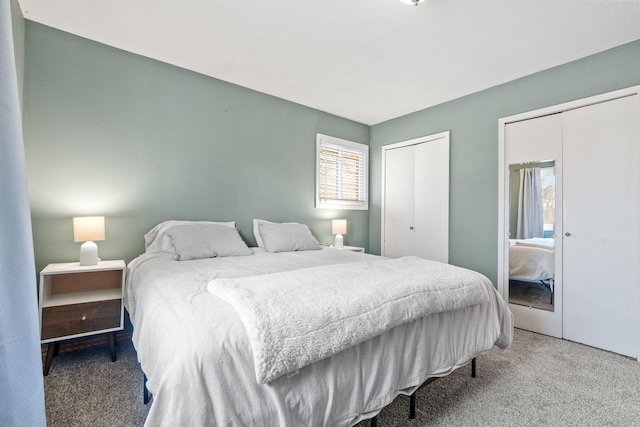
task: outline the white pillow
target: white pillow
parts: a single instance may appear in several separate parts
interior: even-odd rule
[[[176,253],[171,243],[170,238],[166,235],[166,231],[173,226],[182,225],[205,224],[216,224],[235,228],[235,221],[226,222],[194,221],[168,220],[157,225],[147,233],[144,235],[145,243],[145,253],[159,252]]]
[[[293,223],[285,223],[281,224],[265,222],[258,223],[258,229],[264,249],[268,252],[274,253],[277,252],[285,252],[311,250],[320,250],[321,248],[317,240],[315,239],[307,226],[303,224]]]
[[[171,243],[174,247],[177,259],[181,261],[187,260],[218,257],[239,256],[243,256],[252,255],[253,253],[242,239],[236,228],[226,226],[217,224],[192,224],[190,225],[180,225],[169,228],[166,233],[170,237]]]
[[[257,219],[253,219],[253,231],[258,247],[263,248],[264,248],[264,244],[261,238],[259,228],[259,224],[270,223],[270,222],[263,220]]]
[[[260,234],[259,227],[260,224],[299,224],[294,222],[282,223],[278,223],[270,222],[265,220],[257,219],[253,219],[253,228],[254,236],[257,242],[258,247],[263,248],[264,248],[264,244]]]
[[[514,246],[529,247],[543,249],[551,251],[554,251],[554,247],[545,244],[516,241]]]

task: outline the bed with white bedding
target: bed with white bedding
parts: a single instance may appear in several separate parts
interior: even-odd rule
[[[554,278],[554,266],[555,262],[554,257],[554,238],[532,238],[530,239],[511,239],[509,249],[509,275],[510,279],[537,281],[546,281]]]
[[[399,394],[411,394],[430,377],[444,376],[494,345],[504,348],[510,345],[512,337],[512,317],[505,303],[488,280],[477,273],[458,268],[459,273],[478,280],[482,296],[476,288],[461,287],[459,278],[450,281],[456,289],[453,303],[447,297],[437,304],[437,312],[400,319],[379,320],[376,310],[363,304],[362,287],[342,291],[338,283],[325,294],[352,295],[352,303],[336,311],[343,318],[358,317],[381,328],[371,336],[361,336],[359,323],[344,327],[352,341],[341,340],[333,352],[317,351],[316,344],[296,343],[288,347],[297,364],[276,360],[275,367],[284,366],[273,374],[260,377],[255,356],[259,351],[247,311],[262,313],[269,304],[257,305],[262,298],[279,291],[294,304],[305,304],[304,300],[296,300],[296,294],[306,294],[281,284],[289,281],[295,286],[297,275],[307,273],[318,280],[308,286],[317,286],[332,275],[330,265],[340,265],[348,270],[367,269],[386,260],[380,257],[329,248],[314,250],[285,250],[295,247],[313,246],[312,242],[293,238],[290,230],[265,228],[262,237],[278,235],[275,240],[269,237],[264,248],[238,249],[243,255],[220,256],[221,249],[194,245],[192,236],[174,235],[171,246],[163,237],[176,223],[162,223],[146,236],[146,253],[129,263],[125,303],[134,327],[133,341],[153,399],[146,426],[202,425],[350,426],[375,415]],[[241,291],[239,300],[246,300],[247,289],[259,295],[246,307],[210,289],[222,286]],[[285,325],[300,323],[307,328],[310,321],[302,322],[283,306]],[[417,310],[432,310],[424,297],[421,301],[406,304]],[[310,308],[321,303],[312,290]],[[305,356],[303,350],[313,346],[313,357]],[[451,293],[447,288],[435,283],[438,292]],[[424,293],[414,291],[409,283],[407,293],[412,295]],[[287,346],[276,344],[266,354]],[[449,265],[436,271],[448,274]],[[358,313],[347,311],[357,304]],[[297,316],[303,316],[305,310],[298,310]],[[280,278],[269,285],[269,278]],[[224,241],[225,248],[235,244]],[[273,288],[261,289],[261,283]]]

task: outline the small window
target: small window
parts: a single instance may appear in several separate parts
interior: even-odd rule
[[[554,166],[550,167],[543,167],[540,169],[541,179],[541,184],[543,216],[543,237],[553,237],[554,233],[555,211],[555,183]]]
[[[317,134],[316,195],[316,208],[343,209],[355,209],[364,210],[368,209],[368,160],[369,146],[325,135]]]

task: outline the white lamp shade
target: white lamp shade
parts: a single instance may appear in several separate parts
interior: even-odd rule
[[[410,5],[415,5],[417,6],[418,4],[423,2],[425,0],[417,0],[419,1],[411,0],[399,0],[403,3]]]
[[[333,220],[332,221],[332,234],[346,234],[347,232],[347,220],[345,219],[335,219]]]
[[[74,242],[97,241],[105,240],[105,225],[103,216],[95,216],[91,217],[73,217],[74,235]]]

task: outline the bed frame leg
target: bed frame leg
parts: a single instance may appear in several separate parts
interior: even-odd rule
[[[143,388],[143,401],[145,405],[149,403],[150,399],[149,390],[148,392],[147,383],[147,379],[146,374],[142,374],[144,375]]]
[[[371,418],[371,424],[370,422],[371,427],[377,427],[377,416],[373,416],[375,417]]]
[[[117,360],[116,349],[116,339],[115,332],[111,332],[107,334],[109,339],[110,353],[111,357],[111,361],[114,362]]]
[[[416,399],[415,392],[410,397],[409,419],[415,419],[416,413]]]
[[[416,415],[416,395],[417,391],[428,384],[433,382],[439,378],[437,377],[431,377],[426,380],[414,393],[410,395],[409,416],[410,419],[415,419]],[[476,360],[475,356],[471,361],[471,375],[474,379],[476,376],[476,367],[477,369]]]

